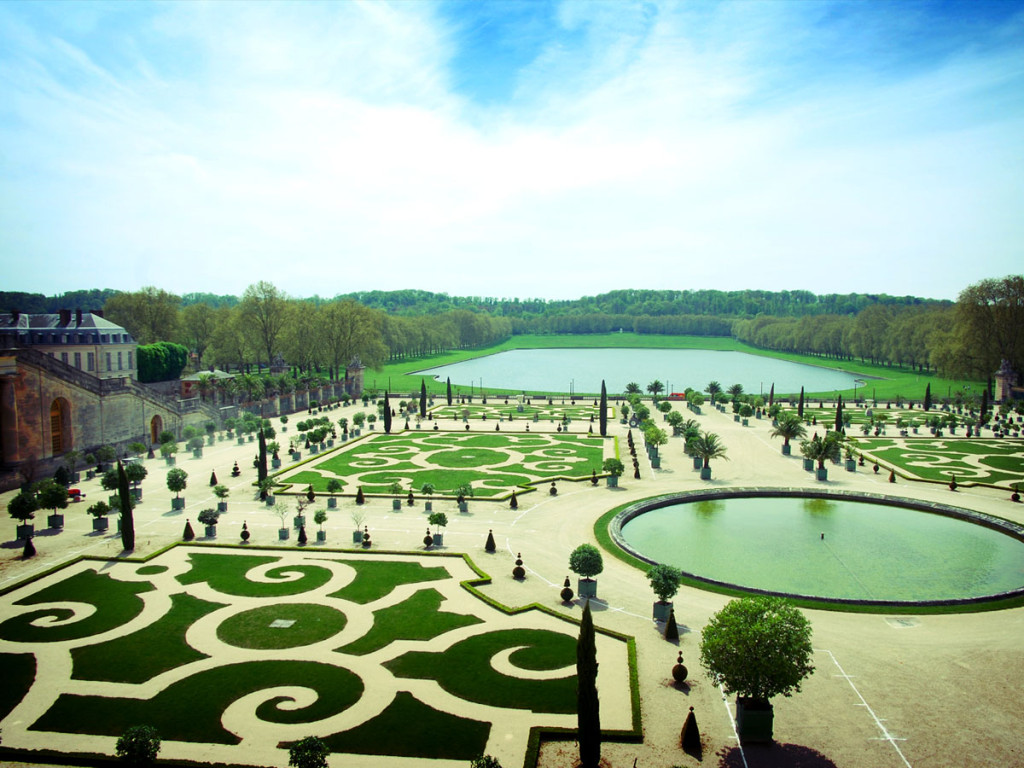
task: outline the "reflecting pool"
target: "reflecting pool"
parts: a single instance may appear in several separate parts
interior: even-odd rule
[[[443,381],[450,376],[453,385],[465,390],[484,388],[530,391],[553,391],[598,393],[603,378],[610,393],[622,393],[629,382],[636,382],[643,390],[649,382],[658,379],[675,391],[682,391],[688,386],[701,391],[711,380],[716,380],[726,389],[736,383],[742,384],[747,393],[767,395],[774,382],[776,393],[798,392],[802,386],[809,392],[829,392],[854,388],[855,375],[837,370],[800,364],[774,358],[731,351],[663,349],[524,349],[504,352],[419,372]]]
[[[958,518],[897,506],[838,498],[761,497],[735,497],[672,504],[643,512],[622,525],[621,536],[629,547],[655,561],[671,564],[692,575],[743,587],[825,598],[890,601],[937,601],[984,597],[1024,588],[1024,542],[1004,532]]]

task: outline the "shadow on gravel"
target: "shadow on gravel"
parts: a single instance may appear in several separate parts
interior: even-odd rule
[[[821,753],[811,748],[793,744],[772,743],[765,745],[746,745],[742,753],[738,747],[723,748],[715,755],[720,758],[719,768],[838,768],[835,763]]]

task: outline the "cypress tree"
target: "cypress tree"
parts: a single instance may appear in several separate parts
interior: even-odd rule
[[[425,380],[421,378],[420,407],[420,418],[427,418],[427,393],[425,384]]]
[[[135,540],[134,523],[128,477],[121,462],[119,459],[117,464],[118,480],[118,493],[121,521],[121,534],[123,550],[133,551]]]
[[[392,423],[392,415],[389,400],[389,393],[385,392],[383,414],[384,430],[388,435],[391,431]]]
[[[838,395],[835,422],[835,432],[839,433],[843,433],[843,403],[841,394]]]
[[[267,462],[267,452],[265,434],[261,427],[259,433],[259,452],[257,460],[258,480],[258,485],[264,481],[268,477]]]
[[[771,386],[770,390],[769,403],[769,407],[773,406],[774,402],[774,383],[772,383]]]
[[[804,403],[804,387],[802,386],[801,388],[798,406],[798,416],[803,419]]]
[[[978,422],[980,426],[985,423],[989,407],[989,393],[987,388],[983,390],[983,391],[980,409],[980,413]]]
[[[601,757],[601,741],[598,693],[596,684],[598,669],[594,626],[588,600],[583,613],[577,645],[577,687],[578,739],[580,750],[580,768],[595,768],[599,765]]]
[[[602,437],[607,437],[607,394],[605,381],[602,379],[600,401],[599,430]]]
[[[924,403],[923,407],[925,411],[929,411],[932,406],[932,397],[931,392],[930,383],[926,385],[926,389],[924,399]]]
[[[446,393],[447,405],[450,406],[452,405],[452,391],[450,377],[448,377],[446,383]]]

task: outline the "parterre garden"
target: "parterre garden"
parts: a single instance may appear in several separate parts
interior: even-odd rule
[[[505,497],[514,490],[560,478],[582,480],[602,471],[603,442],[601,438],[575,434],[525,433],[492,433],[410,432],[372,435],[280,475],[279,480],[301,490],[311,485],[316,493],[327,493],[327,483],[334,478],[342,484],[342,493],[353,495],[360,486],[365,493],[386,494],[398,483],[403,494],[410,490],[418,495],[424,484],[431,483],[438,494],[455,496],[458,487],[469,483],[476,497]]]
[[[572,727],[575,721],[575,625],[538,610],[512,613],[476,597],[463,586],[479,575],[463,558],[260,551],[179,545],[146,562],[82,560],[0,596],[0,704],[5,749],[49,749],[111,753],[114,738],[138,722],[155,726],[165,742],[161,757],[187,759],[197,754],[193,745],[205,745],[204,759],[237,764],[263,764],[269,750],[281,749],[312,732],[337,753],[462,760],[493,751],[511,738],[523,752],[533,728]],[[607,686],[630,686],[627,643],[603,634],[598,645]],[[628,713],[605,727],[635,728]],[[75,734],[63,743],[54,734]]]
[[[868,459],[876,459],[897,468],[903,475],[933,481],[949,482],[954,478],[959,483],[976,483],[1009,487],[1024,480],[1024,441],[987,439],[857,438],[853,445]]]
[[[486,403],[479,401],[455,402],[451,405],[441,405],[428,410],[430,418],[463,419],[475,421],[541,422],[568,423],[577,425],[581,422],[595,424],[599,416],[599,403],[582,400],[548,399],[538,398],[525,400],[521,403],[515,400],[491,400]],[[609,403],[609,419],[614,416],[614,406]]]

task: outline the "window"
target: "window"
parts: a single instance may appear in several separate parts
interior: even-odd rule
[[[128,354],[128,366],[129,370],[133,369],[134,368],[133,359],[133,352],[130,351],[126,354]]]
[[[106,370],[111,372],[112,368],[112,355],[109,351],[106,354]]]
[[[122,356],[123,352],[119,351],[117,353],[118,366],[118,370],[123,370]]]
[[[77,369],[81,370],[82,365],[81,352],[74,352],[74,364]]]
[[[87,355],[87,371],[95,371],[95,354],[90,351]]]
[[[61,361],[66,364],[68,363],[68,353],[66,352],[62,352],[60,353],[61,357]]]

